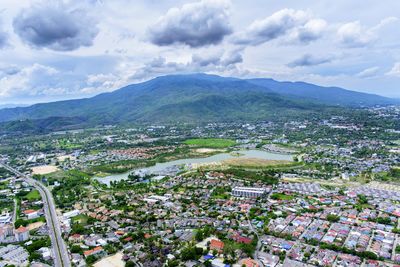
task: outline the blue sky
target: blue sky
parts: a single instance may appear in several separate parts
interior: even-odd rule
[[[167,0],[160,1],[150,0],[97,0],[75,1],[2,0],[0,12],[0,104],[13,103],[30,103],[85,97],[117,89],[125,85],[150,79],[156,76],[177,73],[203,72],[238,77],[270,77],[278,80],[303,81],[329,86],[336,86],[393,97],[400,97],[398,85],[400,81],[400,14],[400,1],[342,0],[299,0],[295,1],[255,0],[250,1],[234,0],[213,0],[191,1]]]

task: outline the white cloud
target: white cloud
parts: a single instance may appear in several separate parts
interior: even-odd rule
[[[391,76],[400,77],[400,62],[396,62],[393,66],[390,71],[386,73],[386,75]]]
[[[184,44],[193,47],[199,47],[207,45],[220,43],[224,37],[232,32],[229,22],[229,1],[221,0],[201,0],[203,1],[183,5],[181,8],[173,8],[168,11],[166,15],[160,18],[154,25],[149,28],[149,33],[151,42],[157,45],[163,46],[177,44]]]
[[[338,35],[339,41],[344,45],[348,47],[361,47],[365,46],[370,43],[375,39],[375,37],[372,32],[367,30],[363,29],[359,21],[355,21],[355,22],[346,23],[339,28],[337,33]]]
[[[378,73],[380,69],[381,68],[376,66],[374,67],[373,67],[365,69],[357,74],[356,76],[360,78],[370,78],[375,77]]]
[[[60,2],[51,2],[48,4],[35,5],[28,8],[22,9],[20,13],[14,18],[13,25],[15,33],[20,37],[22,41],[36,48],[47,48],[59,51],[69,51],[77,49],[82,46],[91,46],[99,31],[97,27],[96,23],[92,17],[88,16],[87,10],[79,9],[67,5]]]
[[[315,56],[311,54],[304,54],[304,55],[287,64],[287,66],[292,68],[299,67],[304,67],[320,65],[322,64],[331,62],[333,58],[332,56]]]
[[[243,44],[257,45],[283,37],[286,37],[293,42],[304,43],[308,43],[320,38],[326,26],[326,22],[321,19],[315,19],[310,12],[302,11],[304,10],[283,9],[262,20],[256,20],[243,32],[236,35],[235,40],[236,43]]]
[[[361,25],[360,21],[355,21],[344,24],[340,26],[337,32],[337,35],[340,43],[347,47],[353,48],[358,47],[363,47],[368,45],[377,40],[378,36],[378,31],[385,27],[385,26],[399,20],[395,17],[387,17],[379,22],[377,25],[371,28],[366,28]]]
[[[56,69],[46,66],[38,64],[33,65],[22,69],[13,75],[7,75],[3,76],[0,80],[0,96],[7,97],[13,95],[28,95],[47,94],[51,92],[49,87],[51,83],[51,81],[58,72]]]

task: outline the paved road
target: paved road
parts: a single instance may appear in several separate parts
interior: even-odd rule
[[[44,205],[44,210],[47,224],[49,229],[49,233],[53,247],[54,257],[56,267],[67,267],[71,266],[67,248],[65,243],[61,235],[61,230],[59,222],[57,216],[53,197],[49,189],[40,182],[35,180],[28,176],[9,166],[5,164],[0,162],[0,166],[1,166],[12,172],[16,175],[21,178],[26,182],[37,189],[41,194]]]
[[[18,208],[17,198],[14,198],[14,207],[13,214],[12,223],[15,224],[17,216]]]
[[[255,230],[248,215],[248,213],[246,213],[246,217],[248,221],[249,226],[252,232],[256,235],[258,240],[255,251],[254,255],[254,259],[258,261],[257,262],[261,264],[261,266],[265,266],[264,265],[259,259],[259,252],[262,246],[262,243],[259,235],[256,229]]]

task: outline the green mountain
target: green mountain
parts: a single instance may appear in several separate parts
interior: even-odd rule
[[[104,93],[91,98],[53,102],[34,105],[27,107],[0,109],[0,128],[13,128],[18,129],[27,127],[33,130],[42,129],[59,129],[90,125],[128,123],[153,123],[186,122],[229,121],[246,120],[263,120],[307,116],[329,110],[335,105],[354,106],[355,102],[372,105],[394,103],[395,101],[387,98],[339,89],[345,92],[345,97],[337,96],[338,89],[325,88],[308,84],[307,88],[302,84],[292,84],[282,83],[271,80],[246,80],[202,74],[193,74],[189,75],[172,75],[159,77],[143,83],[133,84],[109,93]],[[330,93],[332,101],[328,102],[330,106],[326,105],[326,100]]]
[[[258,79],[249,79],[247,81],[256,85],[264,87],[275,93],[285,96],[289,96],[297,98],[309,99],[309,100],[331,105],[337,105],[357,107],[364,106],[384,105],[399,104],[399,101],[373,94],[369,94],[347,90],[339,87],[325,87],[303,82],[279,82],[272,79],[266,79],[260,78]]]

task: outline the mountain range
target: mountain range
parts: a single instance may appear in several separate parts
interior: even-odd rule
[[[89,125],[131,123],[207,122],[216,121],[265,120],[303,116],[308,116],[329,110],[355,108],[369,106],[399,104],[398,100],[371,94],[356,92],[336,87],[322,87],[317,85],[301,82],[280,82],[270,79],[242,79],[203,74],[190,74],[186,75],[171,75],[163,76],[141,83],[133,84],[111,92],[102,94],[89,98],[37,104],[28,107],[6,108],[0,110],[0,128],[13,130],[36,129],[59,129]]]

